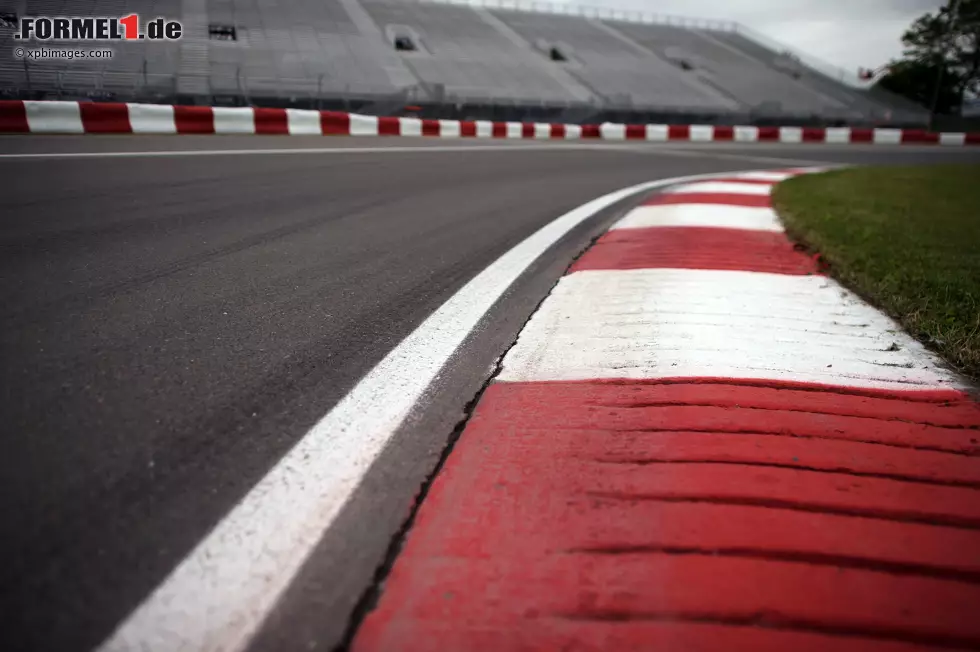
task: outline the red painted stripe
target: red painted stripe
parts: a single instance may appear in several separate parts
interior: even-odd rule
[[[852,128],[850,132],[850,143],[873,143],[874,137],[873,129],[863,128]]]
[[[551,127],[550,136],[553,139],[566,139],[566,125],[562,124],[551,124],[550,127]]]
[[[533,139],[535,136],[535,132],[534,123],[529,123],[525,122],[521,124],[521,137],[525,139]]]
[[[646,137],[646,125],[639,125],[631,124],[625,126],[625,139],[631,139],[644,140]]]
[[[746,417],[737,401],[769,406],[771,420],[801,409],[813,423],[839,412],[884,416],[888,405],[925,422],[976,418],[975,406],[966,395],[946,391],[951,404],[937,403],[937,392],[835,391],[799,383],[764,388],[729,379],[726,386],[696,380],[677,388],[625,381],[601,383],[497,383],[487,389],[419,512],[377,606],[359,631],[353,650],[422,649],[409,642],[422,640],[430,647],[488,652],[501,649],[658,649],[778,650],[793,649],[798,636],[802,649],[911,650],[919,646],[980,646],[980,623],[973,612],[980,601],[980,494],[976,489],[874,477],[877,472],[916,471],[916,456],[944,482],[951,468],[976,479],[980,458],[871,446],[862,451],[791,432],[762,441],[750,430],[766,418]],[[643,406],[666,391],[695,411],[716,403],[729,412],[726,422],[747,434],[689,433],[669,415],[645,415],[650,432],[628,426],[602,410],[607,404]],[[728,456],[724,463],[703,464],[703,455]],[[866,424],[843,425],[857,437]],[[819,463],[838,465],[834,472],[813,469]],[[884,428],[903,423],[880,417]]]
[[[713,140],[718,141],[730,141],[734,140],[734,135],[735,131],[733,126],[714,126],[714,135]]]
[[[552,619],[539,621],[534,628],[516,627],[477,629],[460,627],[455,623],[430,620],[425,624],[426,638],[398,638],[389,628],[365,627],[357,640],[356,651],[367,651],[432,652],[434,639],[442,650],[471,650],[475,652],[537,652],[557,650],[580,652],[639,651],[689,651],[817,652],[935,652],[934,646],[864,638],[844,638],[838,635],[775,629],[751,625],[722,624],[711,622],[681,621],[666,618],[633,621]]]
[[[475,121],[460,121],[460,132],[462,137],[477,137],[477,126]]]
[[[583,390],[578,383],[539,383],[511,397],[513,401],[529,400],[527,404],[514,403],[510,410],[522,427],[533,428],[548,427],[548,413],[538,419],[532,406],[542,401],[565,401],[569,407],[585,402],[592,406],[586,413],[569,409],[565,418],[566,427],[582,430],[596,430],[611,422],[621,431],[661,432],[670,430],[722,433],[729,435],[751,434],[804,437],[810,439],[850,441],[969,455],[980,453],[976,405],[958,393],[917,392],[911,395],[881,391],[858,394],[812,384],[696,379],[663,379],[656,381],[625,381],[584,384]],[[616,395],[637,397],[635,403],[625,406],[616,405]],[[948,397],[941,405],[927,401],[941,396]],[[887,420],[881,414],[893,412],[893,420]]]
[[[439,121],[434,119],[422,119],[422,136],[441,136],[441,130]]]
[[[923,130],[913,130],[907,129],[901,131],[901,141],[904,145],[906,143],[921,144],[934,144],[939,143],[939,135],[940,134]]]
[[[980,145],[980,132],[973,132],[965,134],[965,144],[972,145]]]
[[[758,141],[780,141],[780,127],[758,127]]]
[[[698,227],[655,227],[651,228],[619,229],[607,232],[571,268],[571,272],[590,270],[666,268],[752,271],[793,275],[806,275],[819,273],[815,261],[796,250],[783,233],[734,229]]]
[[[814,142],[821,143],[825,141],[826,135],[826,130],[823,128],[803,127],[802,138],[803,142]]]
[[[29,133],[30,129],[26,113],[26,108],[23,102],[19,100],[0,100],[0,132],[13,133]]]
[[[284,135],[288,134],[288,120],[286,110],[278,108],[253,108],[255,125],[255,133],[261,135]]]
[[[507,126],[505,122],[493,122],[493,127],[492,134],[493,138],[507,138]]]
[[[655,195],[643,202],[643,205],[701,204],[709,204],[754,207],[771,207],[771,197],[767,195],[753,195],[734,193],[716,193],[697,192],[693,193],[662,193]]]
[[[199,106],[174,106],[174,116],[175,126],[178,134],[210,134],[215,133],[213,112],[211,107]]]
[[[350,135],[350,114],[345,112],[324,111],[320,111],[321,132],[325,135]]]
[[[581,136],[583,139],[588,138],[601,138],[601,131],[599,125],[591,124],[582,125],[582,132]]]
[[[129,118],[127,105],[123,103],[110,103],[78,102],[81,120],[85,133],[133,133]]]
[[[668,140],[680,140],[685,141],[690,140],[690,127],[687,125],[668,125]]]
[[[384,136],[399,136],[401,132],[400,120],[396,117],[388,116],[378,117],[378,134]]]

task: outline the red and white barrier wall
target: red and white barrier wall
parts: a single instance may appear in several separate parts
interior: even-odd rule
[[[0,133],[79,133],[342,135],[369,136],[412,136],[537,139],[587,139],[663,141],[904,144],[935,144],[956,146],[980,144],[980,133],[933,133],[920,130],[686,125],[631,125],[607,123],[597,125],[445,120],[368,116],[341,112],[270,108],[235,108],[52,101],[0,101]]]
[[[352,647],[355,652],[446,650],[691,650],[737,652],[907,652],[980,646],[980,407],[964,392],[960,379],[890,319],[821,273],[817,263],[790,243],[769,203],[772,185],[797,170],[738,174],[675,187],[633,210],[577,261],[524,328],[430,489],[373,612],[368,615]]]

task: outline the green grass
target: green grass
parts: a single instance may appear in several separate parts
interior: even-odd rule
[[[854,168],[796,177],[777,186],[773,199],[791,237],[823,255],[834,277],[900,321],[907,330],[939,352],[949,362],[973,378],[980,378],[980,165],[945,165],[941,166]]]

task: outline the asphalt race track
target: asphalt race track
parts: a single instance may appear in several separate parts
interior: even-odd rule
[[[0,614],[0,650],[88,650],[97,647],[303,434],[396,345],[471,278],[540,227],[599,195],[645,181],[683,175],[821,164],[889,164],[977,162],[978,149],[869,146],[582,143],[278,137],[0,137],[0,271],[3,445],[0,461]],[[255,640],[252,649],[329,649],[342,643],[356,605],[372,583],[421,486],[443,453],[452,432],[535,306],[582,248],[629,205],[628,200],[578,228],[530,268],[467,340],[416,413],[378,460]]]

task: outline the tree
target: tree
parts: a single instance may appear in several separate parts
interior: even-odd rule
[[[903,60],[892,62],[890,72],[880,81],[881,87],[897,92],[914,101],[931,106],[935,97],[936,111],[947,113],[960,111],[965,95],[974,96],[980,95],[980,0],[949,0],[937,11],[924,14],[913,23],[903,36],[902,41],[905,47]],[[923,87],[929,87],[929,93],[923,94]],[[927,77],[932,74],[931,88]]]
[[[877,86],[902,96],[922,106],[930,107],[936,99],[936,112],[942,114],[956,113],[962,100],[960,92],[961,82],[956,72],[947,65],[940,75],[939,67],[935,62],[907,60],[892,64],[887,74],[878,82]],[[937,93],[937,81],[939,86]]]

